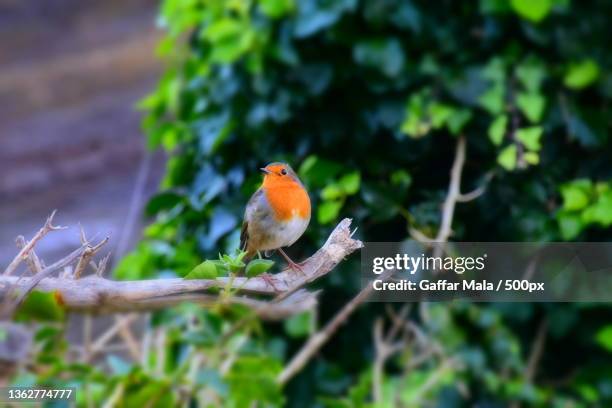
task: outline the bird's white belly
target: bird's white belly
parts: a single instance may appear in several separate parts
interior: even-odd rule
[[[285,222],[278,222],[268,230],[268,235],[269,239],[265,243],[265,247],[260,249],[266,250],[270,250],[279,248],[289,246],[298,240],[307,228],[309,220],[301,217],[296,216]]]

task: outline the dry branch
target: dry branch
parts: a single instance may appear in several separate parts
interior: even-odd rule
[[[44,237],[48,233],[52,231],[64,229],[66,227],[56,226],[53,225],[53,219],[57,211],[53,211],[46,221],[44,225],[35,235],[32,239],[23,246],[18,254],[9,265],[8,265],[3,274],[9,276],[13,273],[22,261],[28,258],[30,251],[34,248],[38,241]]]
[[[187,301],[194,302],[206,306],[219,305],[219,297],[210,291],[230,286],[242,296],[231,297],[228,302],[242,304],[251,308],[263,318],[276,319],[300,312],[312,307],[316,304],[316,295],[299,290],[281,301],[272,303],[243,295],[276,295],[280,292],[292,292],[306,284],[330,272],[347,256],[364,245],[361,242],[352,238],[350,228],[351,219],[344,219],[336,227],[322,247],[301,265],[305,275],[297,274],[289,269],[272,276],[274,287],[262,277],[249,278],[239,277],[233,279],[223,278],[207,280],[162,279],[130,281],[113,281],[94,275],[78,279],[51,277],[51,273],[79,259],[90,248],[89,244],[85,244],[65,258],[48,267],[33,277],[0,276],[0,298],[6,297],[9,290],[15,290],[20,293],[18,302],[34,287],[38,290],[56,294],[67,310],[96,313],[109,313],[153,310],[171,306]]]

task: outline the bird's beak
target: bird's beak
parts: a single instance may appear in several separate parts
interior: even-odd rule
[[[272,173],[271,171],[266,168],[260,168],[260,172],[261,171],[266,174],[268,174]]]

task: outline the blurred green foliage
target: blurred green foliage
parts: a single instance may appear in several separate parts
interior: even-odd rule
[[[159,19],[167,34],[157,49],[169,64],[156,89],[141,102],[149,148],[163,148],[170,154],[160,193],[147,204],[147,215],[155,218],[137,249],[122,260],[114,274],[123,279],[195,274],[201,276],[218,272],[213,262],[201,259],[236,250],[244,205],[260,183],[259,167],[271,161],[286,161],[296,167],[312,198],[315,214],[306,235],[289,251],[299,259],[321,245],[337,219],[354,217],[359,237],[367,241],[398,241],[409,239],[409,227],[435,237],[457,137],[463,135],[469,144],[462,188],[465,192],[486,184],[486,192],[475,201],[457,206],[452,239],[470,241],[505,241],[610,240],[612,219],[610,104],[612,97],[612,59],[607,38],[612,7],[609,1],[531,0],[481,0],[477,2],[385,0],[164,0]],[[361,309],[297,378],[282,390],[271,381],[319,320],[326,321],[359,289],[358,264],[355,256],[319,284],[323,289],[318,319],[309,313],[279,325],[262,326],[253,318],[225,343],[220,339],[249,312],[225,308],[209,311],[187,306],[159,313],[152,326],[169,328],[164,364],[135,366],[109,362],[114,376],[103,380],[95,369],[80,379],[91,388],[125,395],[125,407],[153,399],[166,406],[178,400],[180,386],[203,406],[247,406],[250,400],[263,405],[362,407],[372,404],[373,320],[382,313],[385,305],[369,304]],[[383,381],[383,406],[422,406],[427,400],[438,406],[504,406],[517,400],[528,406],[603,406],[612,404],[612,370],[610,308],[595,304],[444,304],[423,304],[411,316],[454,363],[435,357],[411,371],[401,371],[415,356],[408,350],[388,362]],[[535,378],[529,378],[527,365],[535,333],[542,321],[548,322],[548,336]],[[188,369],[190,352],[207,355],[206,368]],[[224,372],[222,356],[234,349],[236,362]]]

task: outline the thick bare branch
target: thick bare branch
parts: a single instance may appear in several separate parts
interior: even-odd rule
[[[89,276],[78,280],[53,277],[49,276],[52,272],[61,268],[81,256],[88,246],[83,246],[62,260],[48,267],[32,278],[5,276],[0,276],[0,299],[12,284],[23,295],[36,286],[37,290],[55,293],[67,310],[99,313],[153,310],[178,304],[185,301],[195,302],[205,306],[219,303],[219,297],[210,291],[230,286],[242,295],[276,295],[280,292],[294,291],[307,283],[319,278],[333,270],[345,257],[363,246],[361,242],[352,238],[350,228],[351,219],[343,219],[333,231],[324,246],[302,264],[304,276],[288,269],[272,276],[274,287],[266,279],[259,277],[251,278],[237,277],[233,279],[221,278],[210,280],[163,279],[130,281],[114,281],[95,276]],[[241,296],[232,297],[229,301],[249,306],[264,318],[280,318],[305,310],[316,303],[316,295],[297,292],[275,304]]]

